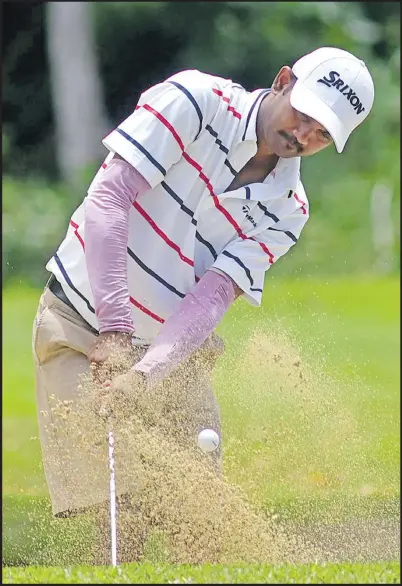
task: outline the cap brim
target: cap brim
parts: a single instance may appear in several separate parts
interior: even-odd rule
[[[312,118],[321,124],[330,134],[333,140],[338,153],[342,153],[348,137],[344,128],[341,122],[330,107],[299,81],[296,81],[290,96],[290,102],[293,108]]]

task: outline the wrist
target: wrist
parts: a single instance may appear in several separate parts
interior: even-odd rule
[[[139,378],[142,382],[144,386],[144,388],[148,388],[151,382],[150,378],[147,373],[142,371],[142,370],[137,369],[135,364],[135,366],[130,369],[129,374],[131,373],[132,376],[137,379]]]
[[[163,381],[164,375],[164,362],[150,361],[144,360],[145,356],[144,358],[134,365],[132,369],[134,371],[138,374],[142,376],[147,386],[153,386],[158,384]]]
[[[132,339],[134,331],[130,332],[118,330],[110,330],[106,331],[100,331],[99,334],[99,338],[106,339],[117,339],[115,338],[130,340]]]

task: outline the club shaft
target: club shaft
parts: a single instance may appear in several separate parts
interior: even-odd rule
[[[111,534],[111,544],[112,566],[117,567],[117,533],[116,518],[117,514],[116,507],[116,495],[115,472],[114,449],[114,436],[112,431],[109,431],[108,438],[108,451],[109,459],[110,481],[110,512]]]

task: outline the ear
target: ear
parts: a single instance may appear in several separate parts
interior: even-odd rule
[[[272,93],[276,94],[280,94],[284,92],[291,83],[292,81],[292,69],[288,66],[283,66],[278,73],[275,78],[271,88]]]

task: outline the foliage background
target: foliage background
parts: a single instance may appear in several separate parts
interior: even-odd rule
[[[195,68],[231,78],[251,90],[269,85],[282,64],[291,64],[303,54],[323,45],[341,47],[354,53],[366,61],[374,79],[376,90],[375,104],[367,120],[349,141],[342,156],[331,148],[303,162],[303,179],[311,205],[311,216],[299,244],[273,270],[277,276],[399,272],[400,108],[400,4],[391,2],[116,2],[90,3],[99,67],[110,129],[130,113],[144,89],[183,68]],[[62,181],[56,158],[55,126],[46,45],[45,4],[4,3],[3,39],[3,276],[6,283],[11,277],[42,286],[45,279],[44,265],[57,247],[66,229],[69,216],[82,199],[99,160],[83,169],[82,183],[74,188]],[[392,193],[390,234],[385,263],[377,263],[378,252],[373,239],[371,201],[372,191],[375,185],[383,185]]]

